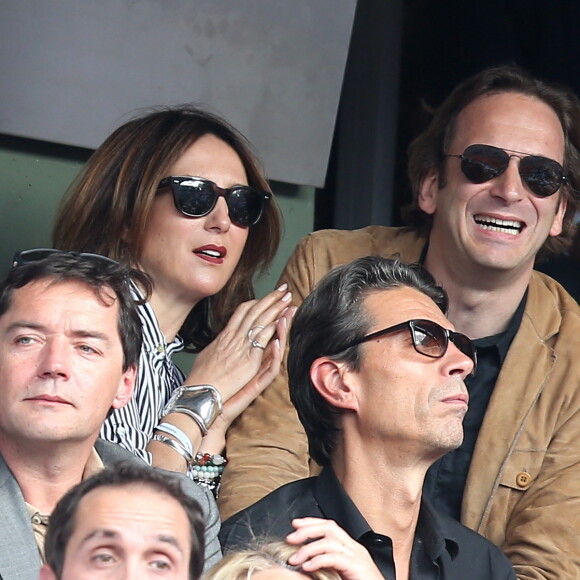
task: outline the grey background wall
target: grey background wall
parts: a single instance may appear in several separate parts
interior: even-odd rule
[[[283,182],[323,186],[357,0],[53,0],[22,0],[0,3],[0,69],[6,81],[0,84],[0,132],[94,149],[135,110],[146,107],[196,102],[222,114],[253,143],[273,178]]]

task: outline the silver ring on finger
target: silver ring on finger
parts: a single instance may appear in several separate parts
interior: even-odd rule
[[[259,348],[263,349],[266,348],[253,338],[253,333],[263,329],[266,327],[262,325],[256,325],[249,330],[247,334],[247,338],[251,345],[255,348]]]
[[[252,340],[251,342],[251,346],[255,348],[258,348],[262,350],[265,350],[265,346],[260,343],[256,340]]]

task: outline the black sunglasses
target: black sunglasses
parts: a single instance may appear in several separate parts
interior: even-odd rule
[[[431,358],[442,358],[448,350],[449,341],[453,342],[458,349],[473,361],[473,368],[471,374],[475,374],[477,363],[477,357],[476,350],[471,340],[465,335],[444,328],[433,321],[422,319],[412,319],[387,328],[374,332],[352,341],[339,350],[341,351],[356,345],[408,328],[411,333],[413,346],[418,353]]]
[[[161,180],[157,189],[171,187],[176,208],[183,214],[189,217],[202,217],[209,214],[215,207],[220,196],[224,197],[228,208],[230,218],[233,223],[242,227],[250,227],[258,223],[260,219],[265,206],[272,196],[270,192],[260,190],[250,186],[234,186],[230,188],[221,188],[211,181],[203,178],[182,176],[171,176]]]
[[[483,144],[474,144],[467,147],[461,155],[446,154],[445,157],[456,157],[461,159],[461,169],[466,178],[473,183],[478,184],[491,180],[505,172],[509,165],[511,157],[516,157],[520,159],[518,168],[520,176],[532,193],[541,197],[547,197],[557,192],[561,186],[567,183],[563,168],[557,161],[541,156],[533,155]]]
[[[13,268],[42,260],[54,254],[63,254],[100,260],[109,264],[119,265],[119,262],[109,257],[98,254],[73,251],[68,251],[51,248],[39,248],[37,249],[33,249],[21,251],[14,254],[12,261],[12,266]]]

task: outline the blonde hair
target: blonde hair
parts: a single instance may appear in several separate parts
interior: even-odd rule
[[[252,573],[277,568],[283,568],[301,573],[316,580],[340,580],[340,575],[334,570],[326,569],[313,572],[306,572],[300,568],[288,564],[288,558],[298,550],[299,546],[293,546],[282,541],[277,541],[257,545],[242,551],[228,553],[220,562],[211,568],[202,580],[248,580],[252,578]]]

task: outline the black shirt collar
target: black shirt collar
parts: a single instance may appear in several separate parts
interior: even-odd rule
[[[499,362],[501,367],[506,357],[512,342],[521,324],[528,296],[527,288],[520,302],[505,331],[494,335],[474,340],[473,342],[476,348],[486,348],[495,346],[499,355]]]
[[[379,545],[381,540],[391,545],[390,538],[374,532],[346,492],[334,473],[333,468],[327,465],[316,479],[314,490],[315,497],[325,517],[334,521],[355,539],[367,547],[371,544]],[[432,562],[436,562],[445,549],[452,560],[457,556],[459,547],[454,538],[445,534],[441,526],[440,517],[427,500],[423,498],[421,504],[416,536],[424,546],[425,551]],[[415,555],[416,542],[414,550]]]
[[[441,527],[439,515],[430,503],[426,498],[422,498],[421,508],[418,528],[419,534],[424,542],[427,553],[432,561],[436,561],[440,556],[443,550],[447,550],[452,560],[456,559],[459,549],[457,542],[451,536],[447,537]]]

